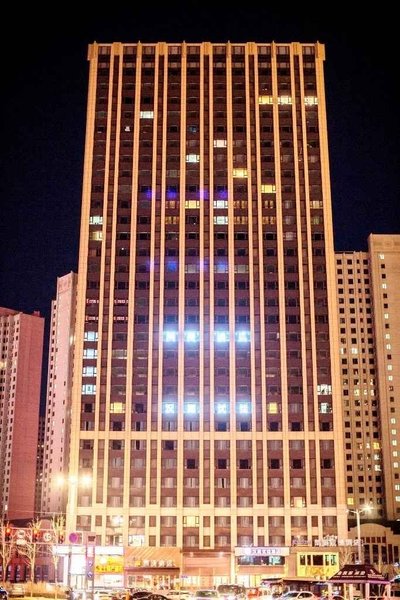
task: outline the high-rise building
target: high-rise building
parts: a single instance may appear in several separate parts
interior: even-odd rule
[[[56,299],[52,301],[51,312],[51,323],[49,341],[48,373],[45,421],[42,493],[41,500],[41,512],[42,516],[65,513],[67,498],[68,470],[72,376],[76,303],[76,291],[77,275],[72,272],[57,279]]]
[[[336,254],[339,330],[339,350],[344,416],[344,443],[346,478],[346,493],[350,519],[355,523],[358,511],[360,517],[364,559],[371,564],[398,564],[400,553],[400,538],[392,532],[398,532],[397,522],[400,512],[398,442],[399,405],[396,401],[396,391],[399,385],[399,346],[397,333],[400,323],[400,236],[371,234],[368,239],[368,252],[345,252]],[[393,531],[382,531],[384,525],[391,525]],[[357,536],[356,527],[352,533]]]
[[[378,377],[375,348],[376,344],[373,317],[373,294],[369,256],[367,252],[345,252],[336,254],[340,345],[339,358],[341,373],[345,437],[344,446],[346,469],[346,493],[349,510],[356,510],[368,504],[374,507],[372,514],[364,513],[364,518],[373,517],[381,520],[384,516],[384,500],[385,496],[382,457],[378,388]]]
[[[324,561],[325,541],[347,539],[347,519],[338,348],[336,292],[323,64],[324,46],[318,43],[181,43],[129,44],[92,44],[89,49],[90,71],[80,245],[72,418],[67,530],[96,533],[98,544],[125,546],[125,585],[137,580],[147,560],[154,570],[173,575],[176,571],[174,548],[179,550],[180,572],[198,582],[236,578],[244,582],[262,573],[325,576],[338,569],[337,555]],[[80,487],[81,477],[92,476],[90,487]]]
[[[31,315],[14,310],[0,307],[0,343],[1,347],[0,364],[0,501],[1,519],[6,521],[29,519],[33,518],[35,509],[35,487],[41,376],[43,347],[44,320],[37,311]]]
[[[400,438],[400,405],[398,392],[400,388],[400,341],[398,333],[400,329],[400,236],[371,234],[368,239],[371,270],[371,284],[372,288],[376,347],[376,358],[378,373],[379,416],[382,442],[383,475],[385,486],[385,516],[387,520],[396,521],[400,518],[400,450],[398,446]]]

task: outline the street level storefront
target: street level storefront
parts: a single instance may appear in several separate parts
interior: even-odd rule
[[[181,567],[181,552],[179,548],[173,547],[164,547],[160,548],[150,547],[126,547],[124,557],[124,587],[148,587],[167,588],[174,587],[180,583]]]
[[[195,550],[188,552],[183,552],[182,563],[182,583],[184,587],[197,587],[206,588],[223,583],[227,583],[234,580],[231,575],[234,564],[232,560],[233,556],[230,551],[228,552],[207,550]]]
[[[236,576],[238,583],[248,587],[258,586],[263,579],[274,578],[282,578],[287,575],[288,571],[287,558],[290,553],[289,547],[277,547],[273,546],[267,547],[260,547],[249,546],[245,547],[235,547]]]

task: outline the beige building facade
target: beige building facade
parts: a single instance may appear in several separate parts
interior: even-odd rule
[[[342,405],[338,355],[337,307],[323,66],[325,55],[322,44],[209,44],[112,44],[93,44],[89,48],[90,69],[77,295],[76,337],[71,421],[70,484],[67,512],[67,532],[87,531],[96,534],[97,543],[136,549],[137,559],[128,576],[134,579],[143,559],[166,565],[171,547],[180,549],[180,573],[200,583],[236,579],[249,582],[264,575],[295,574],[302,569],[296,558],[303,545],[320,555],[320,540],[347,537]],[[258,548],[244,561],[242,548]]]

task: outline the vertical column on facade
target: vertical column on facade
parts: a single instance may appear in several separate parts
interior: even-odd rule
[[[157,458],[156,463],[156,497],[149,499],[158,513],[159,520],[163,514],[161,498],[162,470],[162,447],[164,436],[153,432],[163,432],[162,417],[163,398],[164,390],[163,386],[164,352],[164,339],[163,335],[165,319],[164,301],[165,277],[166,202],[167,192],[166,179],[168,108],[168,46],[164,44],[157,44],[157,88],[154,95],[156,103],[161,93],[163,98],[162,107],[162,115],[157,107],[157,118],[154,131],[153,143],[156,147],[154,156],[158,163],[158,156],[161,152],[161,176],[158,180],[157,168],[154,169],[153,178],[155,192],[155,203],[160,203],[159,220],[158,227],[155,228],[152,246],[151,264],[155,265],[158,259],[159,278],[158,291],[155,282],[152,294],[155,298],[159,292],[158,306],[159,318],[157,327],[153,322],[154,335],[150,354],[153,358],[155,346],[157,347],[158,355],[157,362],[153,361],[149,370],[150,385],[152,389],[151,395],[154,396],[154,378],[151,374],[156,364],[158,385],[157,392],[157,406],[153,405],[154,397],[151,402],[151,432],[148,432],[148,443],[151,448],[151,456],[148,452],[146,477],[147,481],[155,477],[150,463],[154,452]],[[155,247],[155,238],[158,228],[160,232],[160,245],[158,257]],[[158,88],[158,78],[163,68],[163,89]],[[157,137],[160,121],[162,128],[161,140]],[[161,529],[160,523],[156,532],[159,539]],[[158,185],[160,189],[160,198],[157,189]]]
[[[207,245],[205,241],[205,231],[210,239],[209,228],[205,222],[205,185],[209,186],[209,181],[205,181],[205,171],[210,171],[210,165],[206,163],[204,130],[205,124],[205,116],[204,112],[205,102],[204,86],[205,72],[204,62],[205,58],[204,48],[202,44],[199,48],[199,99],[199,115],[200,119],[199,126],[199,154],[200,158],[199,171],[199,254],[198,260],[199,268],[199,389],[198,411],[199,425],[199,512],[200,516],[199,529],[199,548],[203,546],[204,535],[203,530],[204,511],[203,507],[204,491],[204,482],[208,480],[208,489],[210,485],[210,465],[207,470],[205,466],[203,442],[206,438],[210,445],[209,436],[210,427],[205,426],[205,421],[210,425],[209,408],[209,401],[207,404],[208,418],[205,418],[205,355],[208,360],[210,343],[209,338],[210,294],[210,268],[205,266],[210,264],[209,256],[205,257],[205,249]],[[205,326],[206,312],[208,316],[208,322]],[[213,449],[210,448],[210,462]],[[207,430],[207,438],[203,435]],[[209,361],[207,361],[209,372]]]
[[[257,501],[257,482],[258,472],[257,465],[256,422],[256,379],[257,375],[255,351],[258,325],[255,316],[255,298],[257,290],[255,284],[255,271],[260,269],[254,252],[255,246],[253,236],[253,190],[256,180],[252,171],[253,158],[252,135],[252,123],[254,119],[254,87],[251,86],[250,75],[254,73],[254,44],[245,44],[245,94],[246,116],[246,147],[247,161],[246,165],[247,173],[247,208],[248,230],[248,255],[247,259],[249,287],[249,315],[250,319],[249,326],[250,362],[250,399],[251,421],[250,429],[251,433],[252,479],[252,488],[253,492],[251,504],[253,509],[251,514],[255,515],[254,511]],[[257,517],[253,516],[253,542],[256,546],[255,531],[255,522]]]
[[[213,96],[214,98],[213,79],[213,46],[210,44],[203,44],[204,57],[208,56],[208,79],[209,83],[208,96],[208,135],[203,135],[206,142],[208,138],[209,164],[208,162],[209,172],[208,195],[209,212],[208,223],[204,223],[209,233],[209,312],[208,321],[209,331],[208,336],[209,352],[208,356],[209,364],[209,376],[207,382],[209,386],[209,411],[208,416],[210,423],[210,460],[209,483],[210,492],[209,495],[209,506],[215,506],[215,480],[214,469],[210,466],[215,464],[215,387],[215,355],[214,334],[215,330],[214,325],[215,303],[214,248],[214,148],[213,144],[214,134]],[[215,520],[214,515],[210,516],[211,524],[210,534],[213,541],[211,545],[214,546],[215,534]],[[204,125],[207,123],[204,119]]]
[[[98,340],[98,376],[100,380],[96,395],[96,405],[94,429],[98,436],[98,460],[103,462],[102,479],[97,470],[92,485],[96,492],[96,502],[103,502],[107,495],[107,484],[109,472],[109,421],[111,387],[110,372],[112,345],[113,309],[114,293],[113,286],[115,267],[112,263],[111,257],[115,257],[116,217],[115,206],[116,202],[115,189],[115,183],[118,179],[117,146],[118,116],[114,118],[113,111],[114,106],[116,115],[120,106],[120,99],[112,93],[115,80],[118,87],[119,68],[119,45],[114,43],[111,47],[107,110],[107,132],[105,150],[105,166],[103,204],[103,233],[101,260],[99,303]],[[114,188],[113,194],[109,193],[111,184]],[[105,377],[106,385],[102,388],[102,381]],[[106,259],[108,254],[110,258],[109,265]],[[115,148],[111,148],[114,138]]]
[[[228,272],[229,298],[228,302],[229,322],[229,388],[230,424],[229,429],[231,433],[230,437],[231,443],[230,451],[231,497],[231,545],[235,546],[237,535],[237,480],[236,447],[237,434],[236,429],[236,389],[235,374],[236,366],[235,353],[236,349],[235,340],[235,275],[234,234],[233,173],[233,119],[232,80],[232,48],[230,42],[226,46],[227,109],[227,168],[228,178],[227,182],[228,192]]]
[[[276,220],[277,242],[277,257],[279,304],[278,314],[280,315],[279,326],[280,348],[281,403],[282,407],[282,431],[276,439],[282,439],[282,456],[284,495],[284,507],[290,506],[290,486],[288,444],[288,406],[287,383],[287,348],[285,320],[281,317],[285,314],[285,292],[284,261],[282,211],[282,195],[280,153],[280,122],[278,102],[278,83],[277,60],[276,56],[277,50],[276,43],[271,43],[271,52],[272,89],[273,103],[273,141],[274,149],[276,188]],[[286,514],[285,523],[285,544],[289,545],[290,523]]]
[[[310,510],[311,497],[310,490],[311,480],[316,480],[316,471],[310,472],[310,450],[309,445],[306,441],[309,437],[310,427],[313,431],[315,427],[315,419],[311,418],[314,424],[310,424],[309,409],[309,385],[307,367],[311,361],[314,375],[316,365],[312,358],[315,354],[314,342],[315,338],[315,329],[314,320],[311,316],[313,303],[313,290],[311,281],[312,275],[312,262],[310,257],[311,237],[309,219],[309,186],[307,164],[306,126],[305,117],[301,53],[301,46],[293,43],[290,48],[291,94],[292,99],[293,143],[296,207],[298,270],[298,277],[300,308],[301,351],[302,363],[302,389],[304,425],[304,457],[306,500],[306,510],[300,509],[296,511],[300,517]],[[300,106],[300,118],[298,118],[298,110]],[[310,441],[311,444],[315,445],[315,441]],[[302,173],[299,171],[302,164]],[[315,414],[315,405],[312,413]],[[315,400],[315,394],[313,390],[313,397]],[[312,539],[309,535],[307,539]],[[314,379],[313,375],[311,385]]]
[[[259,527],[257,522],[257,533],[264,535],[264,544],[267,545],[268,535],[268,510],[264,509],[268,506],[268,473],[267,466],[268,462],[267,441],[267,416],[266,393],[266,366],[265,311],[264,270],[265,266],[263,234],[262,179],[260,119],[260,98],[258,46],[255,46],[254,56],[255,66],[254,105],[255,115],[255,136],[256,194],[252,196],[252,201],[256,200],[258,244],[253,247],[257,249],[258,255],[259,285],[258,289],[259,299],[259,314],[258,321],[260,340],[260,395],[256,399],[256,420],[257,432],[261,426],[261,438],[262,450],[256,452],[257,468],[257,495],[256,506],[261,504],[261,519],[263,519],[263,527]]]
[[[332,390],[333,432],[335,443],[335,485],[337,524],[337,534],[340,539],[345,539],[347,535],[347,512],[344,483],[345,479],[345,472],[343,450],[341,444],[337,443],[337,439],[343,439],[343,410],[341,396],[340,375],[337,357],[339,356],[339,344],[337,322],[336,280],[334,258],[334,250],[330,180],[325,92],[323,65],[325,58],[324,45],[317,43],[315,47],[315,59],[318,105],[318,117],[320,134],[321,160],[321,172],[324,212],[324,223],[326,258],[326,273],[329,327],[330,350],[330,362]]]
[[[80,275],[79,284],[77,288],[77,305],[75,329],[75,364],[80,366],[75,369],[71,399],[71,429],[69,467],[69,475],[77,478],[79,465],[79,449],[81,405],[82,374],[85,319],[87,261],[88,250],[90,205],[92,181],[92,168],[94,137],[95,117],[98,45],[94,44],[89,47],[88,58],[90,62],[88,99],[87,104],[87,118],[83,182],[80,236],[79,257],[79,264],[78,268]],[[75,493],[74,486],[68,486],[68,502],[66,516],[66,529],[70,532],[76,530],[76,505],[77,499]]]

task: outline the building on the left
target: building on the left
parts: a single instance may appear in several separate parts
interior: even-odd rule
[[[33,519],[35,508],[35,489],[38,430],[38,418],[40,406],[40,395],[44,330],[44,318],[36,311],[29,315],[16,310],[0,307],[0,342],[1,346],[0,363],[0,507],[2,520]]]

